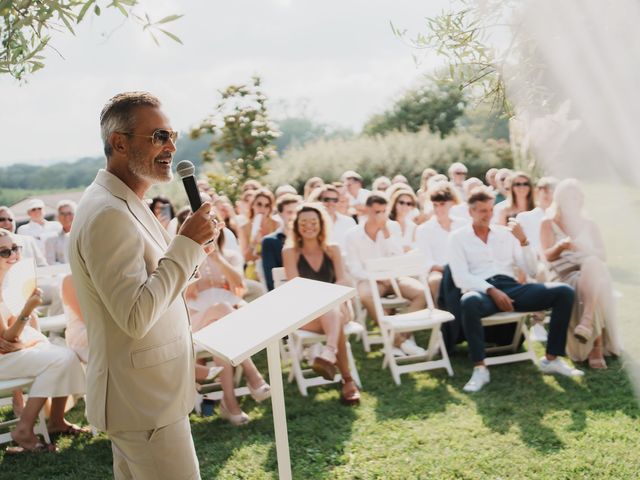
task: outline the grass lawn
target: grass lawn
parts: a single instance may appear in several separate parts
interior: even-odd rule
[[[308,399],[300,396],[294,384],[285,385],[290,447],[294,479],[633,479],[640,478],[640,411],[629,375],[631,362],[624,359],[610,360],[607,371],[588,371],[584,378],[570,379],[541,375],[530,362],[492,367],[492,382],[477,395],[468,395],[461,391],[472,370],[463,348],[451,358],[456,376],[449,378],[443,370],[402,376],[402,386],[396,387],[387,370],[381,370],[382,355],[379,350],[365,354],[360,343],[353,341],[353,349],[364,386],[361,406],[354,408],[340,406],[336,387],[312,388]],[[241,404],[253,421],[245,428],[236,428],[217,417],[192,417],[192,427],[203,478],[239,479],[275,479],[277,472],[270,406],[244,399]],[[60,440],[60,454],[8,457],[0,453],[0,477],[14,480],[30,478],[99,479],[111,477],[111,453],[108,439],[103,434],[91,439]],[[635,314],[640,308],[638,295],[640,255],[632,253],[637,240],[616,228],[616,220],[605,217],[601,226],[610,255],[609,263],[616,282],[614,287],[622,293],[619,316],[627,346],[632,347],[637,329]],[[82,404],[74,409],[71,419],[82,423]],[[638,215],[640,194],[634,192],[632,210]],[[266,372],[265,354],[255,356],[262,371]],[[542,355],[541,345],[536,345],[537,353]]]

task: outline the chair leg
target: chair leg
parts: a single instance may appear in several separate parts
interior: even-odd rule
[[[38,430],[34,433],[41,433],[44,439],[47,444],[51,443],[48,431],[47,426],[45,415],[44,408],[42,408],[39,413],[38,418],[38,424],[35,430]]]
[[[439,340],[439,348],[442,358],[445,363],[445,367],[447,372],[450,377],[454,375],[446,347],[443,337],[442,333],[439,329],[437,333]]]
[[[290,353],[291,363],[294,374],[298,388],[302,396],[307,396],[307,391],[305,379],[302,370],[301,364],[302,350],[302,346],[300,341],[293,338],[295,337],[290,337],[292,341],[292,348],[290,349]]]
[[[362,388],[360,377],[353,357],[350,343],[347,339],[346,346],[348,358],[349,368],[352,376],[356,384],[360,388]]]

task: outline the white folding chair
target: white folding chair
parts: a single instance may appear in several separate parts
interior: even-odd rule
[[[304,350],[307,346],[326,341],[326,335],[299,329],[290,334],[287,344],[281,343],[281,356],[284,352],[285,357],[291,364],[291,370],[287,381],[292,382],[294,378],[302,396],[308,396],[307,388],[322,385],[340,382],[342,378],[338,372],[333,380],[327,380],[322,377],[315,374],[311,368],[303,368],[302,364],[304,360]],[[354,321],[349,321],[344,328],[345,339],[349,368],[352,376],[357,386],[362,389],[360,377],[353,357],[349,337],[352,335],[361,335],[364,329],[360,324]],[[284,268],[280,267],[272,268],[272,273],[275,289],[286,282]],[[315,376],[310,376],[312,372]]]
[[[482,318],[481,322],[484,327],[515,323],[516,326],[511,344],[502,346],[486,347],[484,353],[498,353],[511,351],[512,353],[503,355],[489,356],[484,359],[486,365],[496,365],[524,361],[531,361],[537,366],[537,359],[532,344],[530,332],[528,327],[526,321],[534,312],[499,312],[490,316]],[[527,346],[526,352],[517,352],[520,344],[520,340],[523,335]]]
[[[400,374],[441,368],[445,368],[450,376],[454,374],[441,333],[441,324],[453,320],[454,316],[448,312],[436,309],[430,291],[424,266],[426,262],[422,254],[416,253],[411,253],[403,255],[368,260],[365,264],[376,313],[382,335],[385,356],[383,362],[383,368],[388,365],[393,379],[398,386],[401,382]],[[385,308],[377,286],[378,281],[401,278],[400,277],[417,277],[422,285],[425,297],[427,308],[417,311],[405,313],[398,313],[390,315],[385,314]],[[413,332],[429,330],[431,334],[425,354],[397,357],[393,356],[393,345],[395,334]],[[442,359],[433,360],[434,356],[439,353]]]
[[[31,378],[16,378],[18,379],[4,380],[0,381],[0,407],[11,406],[13,393],[14,390],[20,390],[26,393],[35,379]],[[46,443],[51,443],[47,428],[45,417],[44,408],[39,411],[38,421],[34,427],[34,433],[42,435]],[[0,427],[2,430],[10,428],[19,422],[19,418],[0,422]],[[11,442],[10,432],[0,433],[0,444]]]

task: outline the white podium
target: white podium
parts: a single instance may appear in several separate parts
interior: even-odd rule
[[[193,336],[195,342],[204,349],[236,366],[244,360],[266,347],[267,351],[277,455],[279,478],[283,480],[291,480],[291,470],[279,346],[280,339],[317,317],[355,296],[355,290],[349,287],[300,278],[296,278],[197,332]]]

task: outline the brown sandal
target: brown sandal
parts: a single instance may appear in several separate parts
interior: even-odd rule
[[[360,392],[356,385],[352,377],[347,377],[342,380],[341,402],[344,404],[349,406],[358,405],[361,397]],[[349,384],[352,388],[345,392],[346,388]]]
[[[316,356],[312,364],[312,368],[315,373],[321,376],[326,380],[332,381],[336,374],[337,370],[335,364],[325,359],[320,356]]]
[[[38,442],[31,448],[19,446],[10,446],[6,448],[5,453],[8,455],[20,455],[30,453],[52,453],[57,452],[57,447],[53,444],[47,444]]]

